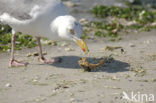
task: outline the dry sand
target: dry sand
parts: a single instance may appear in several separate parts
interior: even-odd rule
[[[102,67],[91,72],[83,72],[77,63],[80,57],[84,56],[79,48],[73,43],[67,46],[76,50],[70,51],[64,51],[68,47],[55,46],[44,46],[44,50],[48,53],[45,57],[59,57],[63,58],[62,63],[58,64],[48,65],[44,65],[39,63],[37,57],[26,57],[27,54],[31,52],[35,52],[38,48],[28,49],[24,49],[20,51],[16,51],[16,56],[18,59],[27,61],[30,63],[27,67],[13,68],[8,68],[8,62],[10,53],[0,53],[0,103],[130,103],[130,101],[124,100],[122,99],[123,95],[122,92],[124,91],[130,96],[131,92],[143,94],[153,94],[155,97],[155,101],[149,103],[156,103],[156,35],[155,37],[156,31],[151,31],[153,32],[148,32],[136,34],[133,34],[123,37],[124,39],[120,41],[116,42],[107,42],[96,40],[91,40],[87,41],[89,46],[90,52],[87,56],[90,60],[95,57],[99,57],[112,55],[114,60]],[[119,46],[123,47],[124,51],[123,53],[120,49],[109,51],[101,50],[107,46]]]

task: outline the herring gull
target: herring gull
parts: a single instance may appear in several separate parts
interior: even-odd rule
[[[25,66],[29,63],[19,62],[19,61],[15,59],[14,55],[15,41],[15,34],[18,32],[22,32],[22,33],[31,35],[36,37],[37,39],[39,51],[39,58],[41,62],[46,63],[53,63],[58,61],[55,59],[47,59],[43,56],[42,51],[40,40],[41,37],[46,37],[49,39],[55,40],[62,39],[66,39],[71,40],[77,43],[79,47],[83,50],[84,54],[88,52],[88,48],[85,42],[81,39],[82,33],[82,28],[79,22],[72,16],[67,14],[66,8],[63,3],[59,0],[0,0],[0,21],[1,23],[10,25],[12,29],[12,44],[11,55],[9,65],[12,66]]]

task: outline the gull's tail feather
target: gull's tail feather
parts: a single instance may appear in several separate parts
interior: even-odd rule
[[[4,24],[10,24],[8,25],[16,24],[20,24],[21,22],[21,21],[11,16],[7,13],[2,13],[4,14],[0,15],[0,22],[2,22]]]
[[[21,32],[27,29],[24,28],[28,25],[24,25],[29,23],[29,20],[19,20],[11,16],[7,13],[2,13],[4,14],[0,15],[0,22],[3,24],[7,24],[13,28],[11,29],[13,29],[18,32],[21,31]]]

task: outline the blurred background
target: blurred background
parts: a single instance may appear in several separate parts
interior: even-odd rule
[[[83,27],[84,33],[83,32],[83,37],[84,39],[95,40],[99,40],[99,38],[102,42],[104,40],[113,41],[118,41],[122,40],[124,36],[130,33],[136,33],[145,31],[148,32],[154,29],[156,29],[156,0],[63,0],[64,4],[67,6],[69,14],[73,15],[75,17],[79,20]],[[11,28],[7,25],[2,25],[1,23],[0,28],[0,51],[10,51],[11,43],[10,45],[11,39]],[[23,47],[30,48],[34,47],[37,45],[34,37],[27,35],[21,35],[21,33],[20,32],[17,36],[16,49],[22,49]],[[49,44],[57,45],[57,43],[52,42],[45,38],[43,38],[42,43],[44,44],[51,45]]]
[[[90,16],[88,16],[88,12],[95,6],[98,5],[113,6],[124,7],[128,7],[128,8],[133,6],[135,5],[136,7],[136,5],[140,6],[144,8],[156,8],[156,1],[154,0],[62,0],[65,1],[65,5],[66,3],[69,7],[69,11],[73,14],[75,14],[76,17],[80,18],[86,16],[87,18],[89,17],[90,19]],[[70,9],[70,7],[73,7],[75,10]],[[81,14],[81,15],[78,13],[79,11]],[[82,14],[83,12],[83,16]]]

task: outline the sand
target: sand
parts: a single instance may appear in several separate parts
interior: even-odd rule
[[[145,32],[136,34],[130,34],[126,36],[123,36],[123,40],[116,42],[103,41],[95,40],[88,40],[87,43],[91,52],[87,56],[89,60],[93,60],[95,58],[106,56],[106,57],[111,55],[114,59],[110,63],[106,63],[105,65],[90,72],[84,72],[80,67],[77,62],[80,57],[84,56],[80,49],[75,44],[71,42],[67,42],[68,44],[66,48],[66,46],[45,46],[43,51],[47,52],[46,57],[61,57],[63,62],[56,64],[49,65],[38,63],[38,57],[27,57],[26,55],[33,52],[37,51],[37,48],[28,49],[24,49],[20,51],[16,51],[16,57],[20,60],[24,60],[30,63],[27,67],[9,68],[8,65],[9,57],[10,53],[0,53],[0,103],[134,103],[129,100],[123,100],[123,90],[130,98],[133,91],[137,95],[147,94],[148,98],[150,94],[156,96],[156,44],[156,37],[155,35],[156,31],[149,32]],[[120,49],[118,49],[111,51],[103,50],[107,46],[120,46],[125,50],[122,53]],[[67,47],[74,49],[73,51],[64,51]],[[155,103],[156,101],[149,103]],[[144,98],[143,103],[144,103],[145,99]]]

